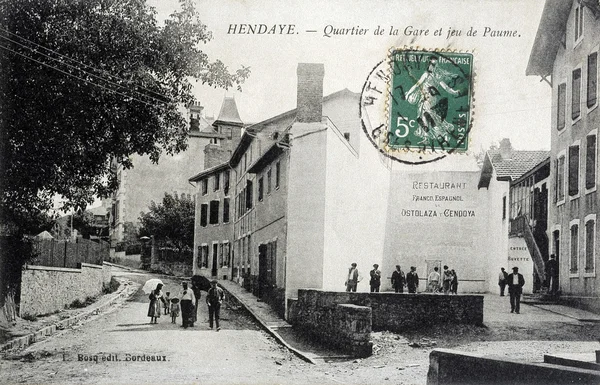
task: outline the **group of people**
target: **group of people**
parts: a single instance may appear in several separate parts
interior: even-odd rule
[[[408,293],[416,293],[419,285],[419,278],[415,266],[411,266],[409,272],[405,274],[400,265],[396,265],[396,268],[391,277],[391,283],[396,293],[403,293],[406,286]],[[444,276],[440,287],[440,275],[436,266],[434,270],[429,276],[428,281],[428,286],[432,289],[431,291],[437,293],[443,290],[445,294],[452,293],[457,294],[458,279],[455,270],[448,270],[448,266],[444,266]],[[357,263],[352,263],[349,269],[345,284],[347,292],[356,292],[358,283],[363,279],[357,268]],[[381,284],[381,272],[378,264],[374,264],[373,268],[370,272],[370,292],[379,292]]]
[[[457,294],[458,282],[456,271],[453,269],[449,269],[448,265],[444,265],[442,274],[439,273],[439,268],[436,266],[433,271],[429,274],[428,279],[428,287],[430,292],[434,293],[438,293],[442,292],[445,294]]]
[[[171,318],[171,323],[175,323],[181,312],[182,324],[183,328],[193,327],[197,319],[197,312],[198,302],[201,296],[201,292],[199,288],[194,286],[190,289],[187,282],[182,282],[182,289],[177,297],[170,298],[170,292],[162,293],[163,284],[159,283],[156,288],[150,293],[149,298],[150,302],[148,312],[148,316],[151,324],[156,324],[164,310],[164,315],[170,314]],[[224,292],[221,288],[217,286],[217,281],[213,280],[206,296],[206,302],[209,312],[209,327],[213,330],[213,323],[216,327],[219,332],[220,309],[224,296]]]
[[[511,313],[520,314],[520,302],[523,289],[525,282],[523,275],[518,272],[518,267],[513,267],[513,274],[508,274],[502,266],[499,276],[500,296],[504,296],[504,292],[507,285],[510,298]]]

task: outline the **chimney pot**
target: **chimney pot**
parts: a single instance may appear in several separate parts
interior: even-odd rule
[[[297,121],[306,123],[315,122],[320,122],[322,118],[323,81],[324,75],[324,65],[317,63],[299,63],[297,70],[298,83],[297,88]]]

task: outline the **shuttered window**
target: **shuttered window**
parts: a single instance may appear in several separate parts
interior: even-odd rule
[[[568,180],[569,196],[576,196],[579,192],[579,146],[569,146],[569,166]]]
[[[572,74],[572,118],[573,120],[577,119],[580,115],[581,109],[581,69],[575,69]]]
[[[586,189],[593,189],[596,185],[596,135],[590,135],[586,137],[586,166],[585,185]]]
[[[588,56],[587,69],[587,107],[593,107],[597,102],[597,59],[598,53],[594,52]]]

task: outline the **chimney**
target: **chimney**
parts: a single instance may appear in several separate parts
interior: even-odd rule
[[[511,159],[513,150],[510,141],[511,140],[507,138],[503,138],[500,142],[499,148],[502,159]]]
[[[324,71],[324,65],[313,63],[299,63],[297,70],[298,83],[297,88],[297,113],[296,118],[298,122],[308,123],[315,122],[321,122],[322,116],[323,83]]]
[[[200,119],[203,115],[203,111],[204,107],[198,102],[192,102],[194,103],[188,106],[188,107],[190,122],[190,131],[199,131],[199,125]]]

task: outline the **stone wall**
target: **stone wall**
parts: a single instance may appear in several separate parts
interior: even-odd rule
[[[537,385],[556,384],[600,384],[600,371],[542,363],[529,363],[497,358],[488,358],[475,355],[446,349],[434,349],[430,355],[430,364],[427,379],[427,385],[471,384],[475,385],[482,384],[506,385],[513,384],[533,384]]]
[[[481,325],[483,321],[483,296],[477,295],[445,295],[394,293],[358,293],[334,292],[299,289],[298,303],[293,305],[307,308],[307,310],[294,310],[288,313],[288,317],[294,317],[296,311],[311,311],[320,307],[331,307],[337,304],[352,304],[372,308],[372,330],[385,330],[399,332],[408,329],[413,329],[425,325],[437,324],[449,322],[456,323]]]
[[[326,296],[319,296],[318,290],[299,290],[299,300],[291,300],[289,307],[290,316],[288,321],[304,333],[355,357],[366,357],[372,355],[372,341],[370,341],[371,325],[371,307],[334,303]]]
[[[151,271],[156,271],[165,274],[177,276],[190,277],[193,275],[193,268],[190,263],[176,262],[157,261],[151,264]]]
[[[22,271],[20,316],[29,315],[33,316],[52,313],[63,309],[76,300],[84,301],[88,297],[93,297],[102,293],[104,283],[110,280],[110,265],[101,266],[82,263],[80,269],[48,267],[44,266],[26,265]]]

